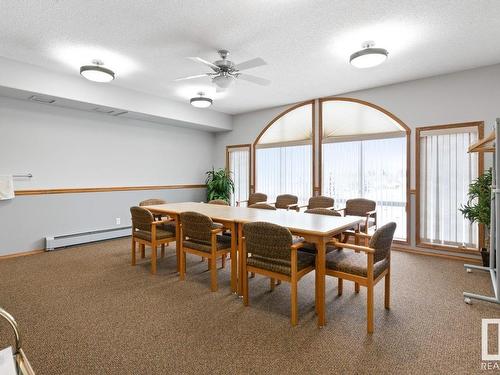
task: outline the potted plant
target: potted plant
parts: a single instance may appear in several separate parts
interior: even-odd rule
[[[490,221],[491,199],[492,169],[491,168],[476,179],[469,185],[468,202],[459,209],[463,216],[472,222],[476,222],[485,226],[485,244],[486,248],[481,248],[481,253],[484,267],[489,265],[489,239]]]
[[[234,192],[234,183],[230,175],[230,172],[225,169],[221,169],[217,170],[213,169],[206,172],[207,198],[208,201],[216,199],[220,199],[224,200],[229,203],[231,194]]]

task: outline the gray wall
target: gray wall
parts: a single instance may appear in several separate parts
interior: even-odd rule
[[[15,190],[31,189],[154,185],[203,184],[205,171],[211,168],[214,145],[214,133],[116,117],[13,99],[0,97],[0,174],[16,174],[33,173],[33,179],[15,179]],[[130,224],[129,207],[146,198],[158,197],[173,201],[204,201],[205,189],[183,189],[176,190],[135,191],[19,196],[9,201],[0,201],[0,255],[44,248],[44,236],[76,233],[84,231],[126,226]],[[116,226],[116,217],[121,219],[121,225]]]
[[[337,95],[361,99],[379,105],[397,116],[412,129],[411,140],[411,178],[410,185],[413,190],[415,185],[414,140],[415,135],[414,128],[422,126],[473,121],[485,121],[486,131],[491,130],[496,117],[500,117],[500,64],[487,67],[434,77],[366,90]],[[215,166],[223,166],[225,162],[225,146],[232,144],[252,143],[263,128],[271,119],[291,105],[278,107],[234,116],[233,123],[233,131],[216,134],[215,151]],[[412,195],[411,208],[411,241],[414,246],[415,201]],[[489,158],[485,163],[489,165]]]

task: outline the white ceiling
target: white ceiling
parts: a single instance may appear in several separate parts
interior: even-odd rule
[[[210,83],[207,78],[186,82],[172,82],[175,78],[207,72],[204,67],[184,58],[188,56],[199,56],[210,61],[217,59],[217,48],[228,48],[235,63],[259,56],[269,64],[247,72],[272,80],[272,85],[263,88],[240,80],[230,92],[216,98],[213,110],[234,114],[304,100],[498,63],[500,59],[500,49],[496,46],[500,38],[500,0],[420,0],[357,0],[272,0],[190,0],[148,1],[126,0],[51,0],[0,0],[0,56],[37,65],[66,74],[78,75],[78,67],[98,57],[117,73],[117,79],[110,84],[184,102],[187,98]],[[389,49],[389,60],[381,66],[367,70],[357,70],[348,64],[348,57],[367,40],[374,40],[377,46]]]

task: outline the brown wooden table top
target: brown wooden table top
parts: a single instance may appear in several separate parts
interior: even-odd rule
[[[354,227],[365,220],[365,217],[353,216],[338,217],[333,216],[303,213],[294,211],[289,211],[281,209],[275,211],[271,210],[249,208],[218,205],[195,202],[182,202],[178,203],[169,203],[161,205],[144,206],[149,210],[155,213],[174,214],[179,214],[183,212],[192,211],[200,213],[210,217],[215,221],[232,222],[243,223],[261,221],[276,224],[287,228],[296,234],[306,234],[320,236],[326,236],[340,232]]]

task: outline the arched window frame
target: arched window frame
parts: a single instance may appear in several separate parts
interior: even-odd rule
[[[359,99],[344,97],[327,97],[319,99],[319,133],[318,131],[319,145],[318,170],[319,170],[319,195],[323,185],[322,166],[323,125],[323,103],[330,101],[341,101],[352,102],[367,106],[379,111],[389,117],[400,125],[404,130],[406,134],[406,201],[405,205],[406,217],[406,241],[396,240],[395,242],[406,245],[410,244],[411,226],[411,207],[410,203],[411,181],[411,129],[400,119],[395,115],[387,110],[375,104]]]
[[[262,130],[256,138],[252,145],[252,153],[251,157],[252,167],[251,183],[250,190],[253,194],[255,192],[256,182],[256,149],[259,142],[262,137],[271,126],[277,122],[280,118],[293,111],[299,108],[307,105],[311,105],[312,111],[312,117],[311,122],[312,130],[312,139],[311,137],[312,145],[312,160],[311,171],[312,169],[311,184],[312,182],[311,191],[314,193],[315,190],[314,183],[316,179],[316,171],[315,167],[316,163],[316,116],[316,111],[315,100],[311,100],[303,102],[294,105],[288,108],[274,117]]]

